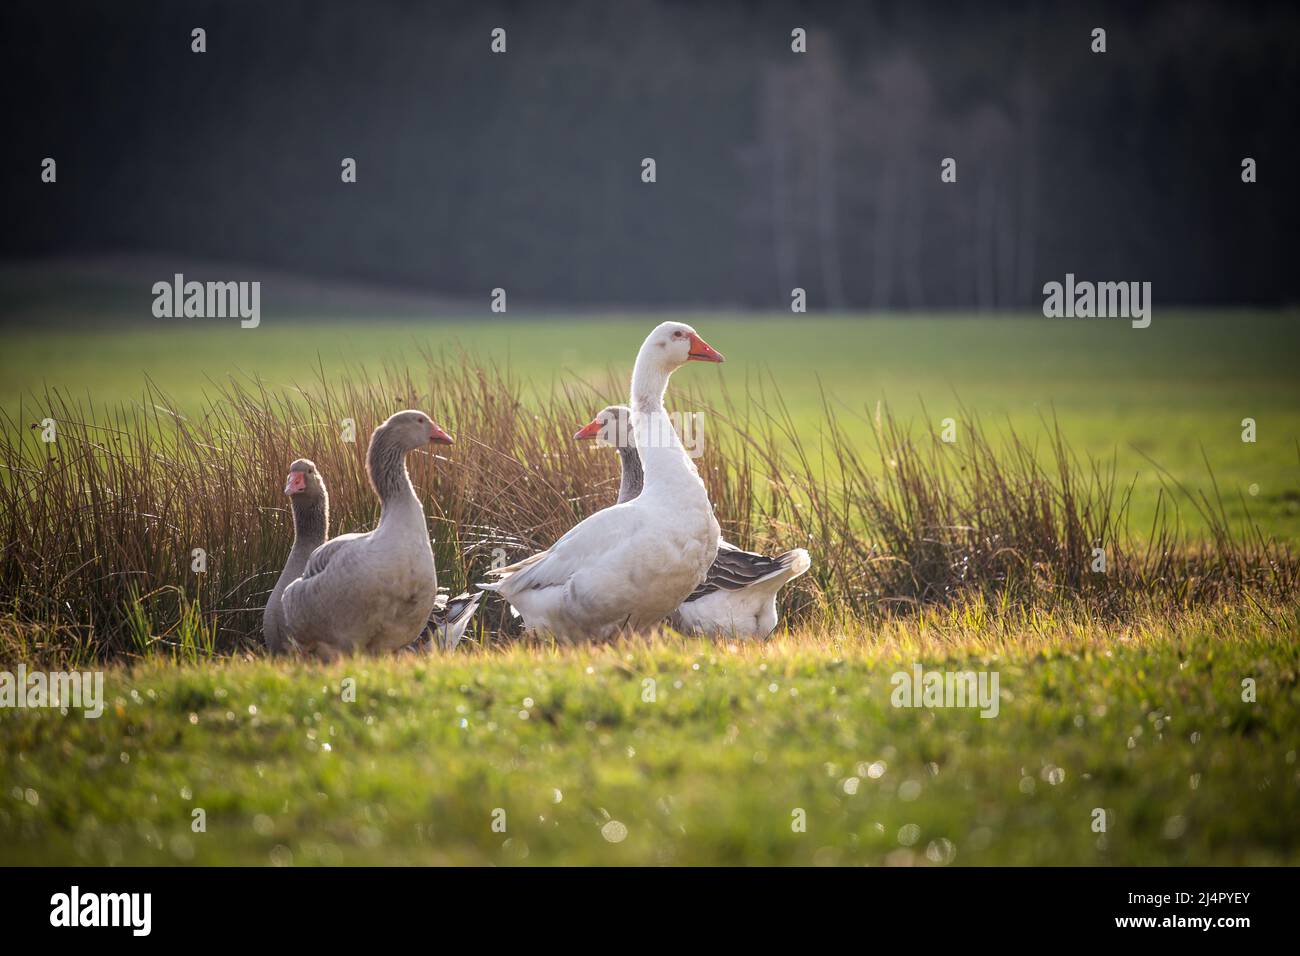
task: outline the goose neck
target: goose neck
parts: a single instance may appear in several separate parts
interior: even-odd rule
[[[620,483],[616,504],[620,504],[634,499],[640,495],[644,485],[644,473],[640,457],[635,446],[620,446],[618,450],[621,464]]]
[[[294,523],[294,548],[305,547],[313,549],[323,543],[328,535],[328,496],[323,496],[300,499],[296,497],[290,499]]]
[[[631,384],[631,405],[634,412],[646,413],[664,410],[663,400],[670,374],[656,357],[645,351],[644,346],[642,351],[638,356],[634,369]]]
[[[367,469],[371,483],[381,503],[381,526],[389,516],[421,511],[419,500],[412,485],[406,465],[407,449],[391,435],[379,430],[373,437],[367,454]]]

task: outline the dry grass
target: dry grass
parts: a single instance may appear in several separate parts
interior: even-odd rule
[[[372,527],[379,508],[363,477],[368,432],[394,409],[424,408],[457,437],[454,447],[411,457],[412,478],[428,513],[441,582],[457,590],[479,579],[499,547],[511,558],[549,544],[581,517],[612,502],[617,482],[617,458],[571,441],[572,430],[623,391],[623,384],[569,385],[534,394],[508,372],[453,357],[426,355],[374,377],[360,370],[284,392],[242,379],[215,385],[201,416],[186,418],[152,385],[138,405],[103,409],[52,390],[0,427],[0,589],[8,633],[0,654],[81,660],[165,651],[193,659],[260,648],[260,609],[286,555],[292,531],[280,487],[289,462],[303,455],[319,463],[330,489],[332,533]],[[706,409],[708,448],[700,466],[728,538],[753,549],[809,548],[814,569],[785,592],[783,609],[792,625],[835,632],[938,612],[1017,622],[1060,611],[1118,621],[1142,612],[1166,613],[1237,601],[1269,606],[1294,600],[1300,563],[1287,547],[1267,539],[1254,528],[1232,528],[1217,498],[1171,487],[1151,529],[1128,528],[1129,489],[1118,484],[1113,466],[1078,461],[1050,424],[1040,444],[1009,434],[996,441],[969,415],[959,422],[956,445],[905,428],[882,409],[876,415],[874,448],[851,442],[829,400],[815,434],[794,422],[773,389]],[[511,638],[510,615],[494,601],[478,615],[481,642]],[[1198,509],[1211,532],[1192,539],[1180,527],[1176,505]],[[57,421],[58,442],[45,445],[31,421],[49,417]],[[689,391],[675,391],[674,408],[705,408]],[[190,570],[195,547],[207,552],[206,573]],[[356,443],[341,441],[342,419],[355,420]],[[1092,570],[1098,546],[1106,552],[1106,573]]]

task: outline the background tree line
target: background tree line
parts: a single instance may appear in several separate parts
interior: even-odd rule
[[[1000,308],[1038,305],[1043,282],[1074,272],[1084,278],[1152,281],[1158,303],[1294,303],[1297,190],[1291,168],[1300,85],[1295,4],[1113,3],[1059,9],[1029,2],[946,4],[607,3],[161,3],[135,4],[17,3],[4,10],[3,53],[13,104],[2,180],[9,227],[0,236],[5,260],[137,253],[236,263],[472,298],[506,286],[512,308],[532,304],[726,305],[786,309],[793,286],[807,288],[810,308]],[[38,164],[45,155],[59,159],[58,185],[40,184]],[[1242,184],[1239,163],[1247,155],[1259,161],[1259,183]],[[358,160],[358,183],[340,183],[342,158]],[[206,28],[208,53],[190,52],[192,27]],[[792,28],[808,30],[808,53],[790,51]],[[957,183],[940,183],[942,158],[957,160]],[[490,31],[507,30],[507,53],[490,53]],[[1107,29],[1107,53],[1091,52],[1091,29]],[[642,158],[656,158],[657,183],[641,182]]]

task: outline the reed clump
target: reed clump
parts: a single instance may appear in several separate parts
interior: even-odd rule
[[[105,408],[51,389],[0,420],[0,584],[5,652],[69,660],[100,660],[164,653],[190,658],[258,651],[261,609],[286,556],[292,533],[282,481],[291,460],[308,456],[320,466],[329,487],[332,534],[373,527],[379,507],[365,480],[364,457],[369,431],[396,409],[423,408],[456,437],[456,445],[410,456],[412,480],[424,502],[442,584],[456,590],[472,586],[491,565],[547,546],[582,517],[611,503],[617,488],[617,458],[572,441],[572,430],[623,392],[622,381],[535,389],[505,370],[456,355],[423,354],[405,366],[327,376],[288,390],[237,377],[214,384],[199,414],[186,415],[150,382],[136,404]],[[1229,522],[1217,496],[1167,487],[1151,528],[1129,528],[1130,488],[1118,483],[1114,465],[1077,459],[1053,422],[1036,441],[1013,433],[993,436],[969,413],[959,423],[963,441],[948,445],[936,434],[907,427],[879,407],[864,445],[828,399],[816,428],[795,421],[774,389],[708,404],[686,388],[674,405],[705,412],[707,444],[699,465],[728,540],[755,550],[809,549],[814,569],[782,593],[782,612],[788,623],[855,629],[894,617],[965,605],[1003,616],[1062,609],[1116,620],[1140,612],[1171,612],[1234,601],[1274,604],[1295,599],[1300,563],[1287,545]],[[479,645],[511,640],[517,629],[506,608],[488,597],[475,622]],[[1197,510],[1202,531],[1185,531],[1178,509]],[[54,419],[56,442],[43,442],[37,422]]]

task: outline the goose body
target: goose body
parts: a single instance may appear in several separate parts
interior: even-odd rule
[[[794,549],[772,558],[744,550],[720,541],[718,554],[704,582],[678,608],[672,618],[673,626],[686,633],[745,638],[765,638],[774,631],[778,623],[776,599],[781,587],[806,572],[812,563],[806,549]]]
[[[562,639],[604,639],[623,631],[648,630],[663,621],[704,579],[716,555],[720,531],[701,478],[682,447],[662,402],[670,374],[688,360],[721,361],[721,356],[685,324],[667,321],[650,333],[639,351],[632,381],[632,399],[638,450],[645,467],[644,491],[634,499],[603,510],[580,522],[548,549],[495,572],[496,581],[479,586],[500,593],[522,617],[527,631],[552,634]]]
[[[283,617],[282,597],[287,585],[302,576],[311,553],[328,538],[328,495],[323,479],[314,463],[306,459],[297,459],[290,467],[284,491],[289,498],[294,522],[294,538],[287,561],[268,599],[263,618],[263,636],[269,650],[276,655],[288,649],[288,640]]]
[[[311,555],[301,577],[285,587],[282,604],[286,631],[296,645],[326,658],[359,651],[375,653],[396,650],[415,641],[429,621],[437,600],[436,570],[423,510],[406,471],[406,453],[431,442],[450,443],[450,438],[420,411],[397,412],[373,432],[367,455],[367,472],[382,504],[379,526],[370,532],[341,535],[322,544]]]
[[[794,549],[772,558],[743,550],[719,538],[717,552],[704,580],[671,613],[670,620],[674,627],[686,633],[753,638],[765,638],[776,628],[778,621],[776,599],[780,588],[809,569],[811,562],[806,549]],[[643,487],[643,473],[631,410],[624,406],[609,406],[574,436],[579,439],[599,437],[618,451],[621,460],[620,483],[616,507],[639,498]]]

